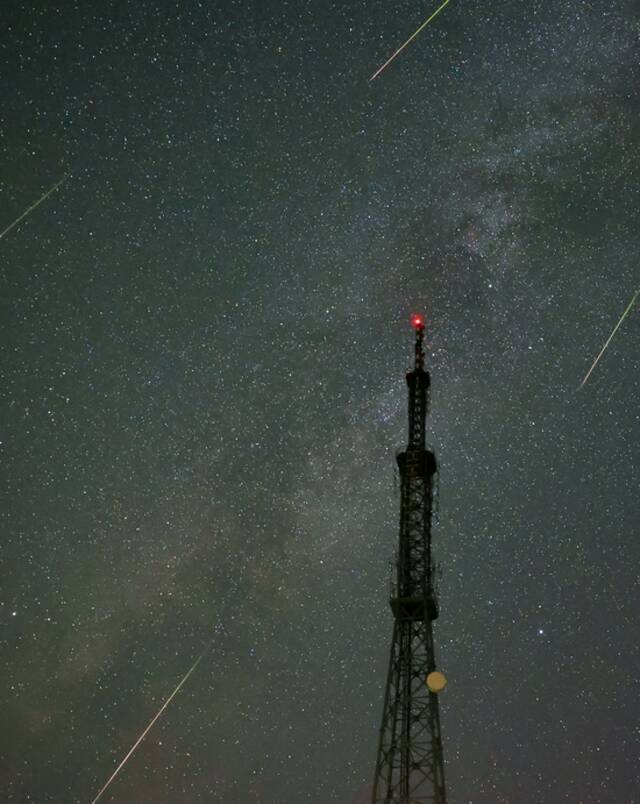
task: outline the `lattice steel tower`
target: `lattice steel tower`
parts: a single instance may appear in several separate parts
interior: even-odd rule
[[[425,427],[430,377],[424,366],[423,338],[425,321],[420,315],[413,315],[412,322],[416,336],[414,369],[407,374],[409,398],[409,432],[407,449],[397,455],[401,481],[401,505],[398,555],[390,602],[394,617],[393,633],[377,759],[372,804],[446,804],[442,743],[437,694],[429,689],[426,682],[429,675],[430,686],[436,688],[445,678],[436,672],[432,623],[439,615],[434,585],[434,567],[431,554],[431,519],[433,499],[433,479],[437,469],[435,455],[425,447]]]

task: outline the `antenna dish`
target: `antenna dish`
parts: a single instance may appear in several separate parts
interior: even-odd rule
[[[426,684],[430,692],[434,693],[438,693],[444,690],[447,685],[447,680],[443,673],[439,671],[434,671],[429,673],[426,679]]]

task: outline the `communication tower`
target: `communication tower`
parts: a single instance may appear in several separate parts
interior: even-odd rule
[[[437,469],[434,453],[425,446],[425,432],[430,376],[424,368],[423,340],[425,324],[422,315],[413,315],[411,321],[415,334],[415,358],[413,370],[407,373],[409,430],[407,448],[397,456],[401,482],[401,499],[398,555],[390,599],[394,622],[373,793],[372,804],[446,804],[443,755],[438,702],[438,693],[446,683],[444,676],[436,670],[432,624],[439,612],[434,585],[434,566],[431,553],[431,522],[433,503],[433,482]]]

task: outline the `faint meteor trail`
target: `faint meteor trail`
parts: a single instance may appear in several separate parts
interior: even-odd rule
[[[405,49],[419,34],[437,15],[451,0],[445,0],[438,8],[414,33],[371,77],[369,80],[371,82]]]
[[[166,708],[196,668],[203,657],[209,648],[208,645],[197,659],[165,702],[136,741],[114,772],[101,789],[93,800],[91,804],[96,804],[134,752]]]
[[[616,325],[599,353],[590,368],[579,387],[580,390],[584,386],[586,382],[617,331],[631,310],[637,298],[640,293],[640,289],[638,289]]]
[[[67,176],[66,174],[62,179],[55,184],[24,212],[6,228],[0,234],[0,240],[16,226],[31,212],[45,200],[66,180]]]

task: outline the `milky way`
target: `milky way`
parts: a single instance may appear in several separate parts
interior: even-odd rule
[[[2,518],[2,802],[89,802],[212,634],[216,644],[103,797],[105,803],[364,804],[371,791],[390,639],[389,566],[397,542],[399,503],[393,455],[406,444],[406,371],[412,360],[411,312],[424,312],[432,398],[427,434],[441,467],[434,551],[441,570],[435,652],[449,683],[440,699],[449,804],[625,804],[639,800],[640,742],[638,727],[638,423],[640,316],[630,314],[585,387],[576,389],[639,283],[637,17],[634,3],[453,2],[375,82],[368,77],[433,9],[405,1],[137,3],[30,4],[13,1],[4,12],[0,220],[8,223],[66,173],[65,185],[2,240]]]

